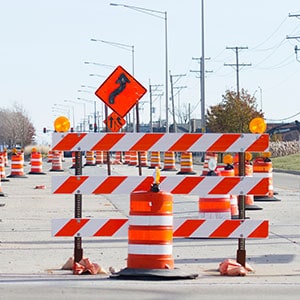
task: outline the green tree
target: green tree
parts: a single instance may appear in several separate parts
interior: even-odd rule
[[[252,119],[258,117],[264,117],[263,111],[257,111],[257,107],[256,98],[250,95],[243,88],[238,96],[236,92],[230,91],[228,90],[219,104],[210,107],[207,111],[207,123],[206,125],[210,132],[231,133],[245,133],[250,132],[249,128],[249,124]]]

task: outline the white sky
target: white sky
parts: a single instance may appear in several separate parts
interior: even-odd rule
[[[134,77],[148,89],[150,79],[152,84],[164,84],[165,73],[164,20],[122,7],[113,7],[108,4],[114,2],[168,12],[168,37],[169,69],[173,75],[186,74],[174,86],[187,86],[175,98],[175,106],[191,105],[193,118],[200,118],[199,91],[199,80],[191,70],[199,70],[199,63],[191,58],[201,57],[201,0],[175,0],[54,0],[0,0],[0,107],[11,107],[15,101],[24,107],[40,135],[43,127],[53,129],[53,122],[57,115],[67,114],[63,111],[53,112],[53,107],[61,107],[67,104],[72,119],[73,107],[76,122],[83,118],[84,102],[88,113],[93,113],[93,105],[87,102],[77,100],[78,97],[90,100],[97,100],[97,110],[102,112],[102,102],[93,95],[94,89],[80,87],[81,85],[99,87],[105,78],[88,75],[93,74],[108,76],[113,69],[83,63],[86,61],[117,66],[121,65],[131,73],[131,52],[99,42],[91,42],[92,38],[135,46],[135,72]],[[296,44],[300,49],[300,41],[287,39],[286,36],[300,36],[300,18],[289,17],[289,13],[300,13],[300,2],[293,0],[205,0],[205,56],[211,59],[206,61],[206,70],[214,72],[206,74],[206,108],[219,102],[227,89],[236,90],[236,72],[232,67],[224,66],[224,63],[235,63],[235,54],[233,50],[226,50],[226,46],[247,46],[249,50],[240,50],[239,55],[239,63],[251,63],[252,67],[245,67],[240,70],[240,86],[256,96],[259,109],[261,105],[267,119],[290,122],[299,119],[300,107],[299,95],[300,63],[296,59],[294,48]],[[149,122],[149,93],[142,98],[144,109],[141,113],[141,121]],[[153,117],[156,121],[160,113],[160,103],[158,98],[154,104],[156,111]],[[165,101],[163,96],[161,100],[161,118],[165,117]],[[79,88],[93,93],[78,92]]]

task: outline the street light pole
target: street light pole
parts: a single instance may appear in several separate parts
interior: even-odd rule
[[[204,0],[201,0],[201,26],[202,35],[201,42],[202,53],[201,60],[201,86],[201,127],[202,133],[206,132],[206,126],[205,107],[205,60],[204,37]]]
[[[164,20],[165,26],[165,94],[166,114],[166,130],[167,134],[169,132],[168,111],[168,41],[167,34],[168,30],[167,25],[167,12],[155,10],[139,7],[122,4],[114,3],[110,3],[111,6],[117,6],[124,7],[130,9],[150,15]]]

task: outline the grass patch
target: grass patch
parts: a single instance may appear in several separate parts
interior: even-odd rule
[[[272,160],[272,164],[274,169],[292,170],[296,171],[300,171],[300,153],[298,153],[296,154],[290,155],[282,157],[271,158]]]

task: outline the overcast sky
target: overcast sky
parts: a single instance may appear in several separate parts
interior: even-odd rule
[[[108,5],[113,1],[101,0],[0,0],[1,7],[0,14],[0,107],[10,108],[15,103],[21,104],[27,112],[40,136],[44,127],[53,129],[53,122],[57,115],[68,114],[73,120],[73,109],[76,123],[83,119],[85,107],[87,115],[93,113],[93,104],[76,98],[92,101],[97,100],[97,110],[102,114],[102,103],[93,94],[95,90],[111,72],[113,68],[83,63],[92,62],[114,66],[121,65],[132,74],[132,59],[130,47],[123,49],[104,43],[91,41],[92,38],[134,46],[134,77],[149,90],[149,83],[165,85],[165,42],[164,20],[129,9]],[[252,65],[240,68],[240,87],[257,97],[258,108],[262,108],[267,120],[290,122],[300,118],[299,84],[300,78],[300,52],[298,62],[294,49],[297,44],[300,49],[300,40],[285,38],[300,36],[300,18],[288,16],[300,12],[300,2],[293,0],[225,0],[204,0],[206,71],[206,77],[205,104],[207,108],[220,102],[226,90],[236,90],[236,69],[223,64],[236,64],[235,52],[225,47],[249,47],[239,51],[239,63]],[[114,2],[167,12],[168,16],[168,50],[169,70],[172,75],[186,75],[181,77],[173,77],[177,81],[175,86],[185,88],[175,90],[175,106],[183,107],[191,104],[192,118],[200,118],[200,91],[198,73],[190,70],[199,70],[198,59],[201,55],[201,0],[135,0],[119,1]],[[155,97],[154,105],[156,109],[153,119],[165,116],[165,98]],[[149,122],[149,92],[141,100],[141,121]]]

